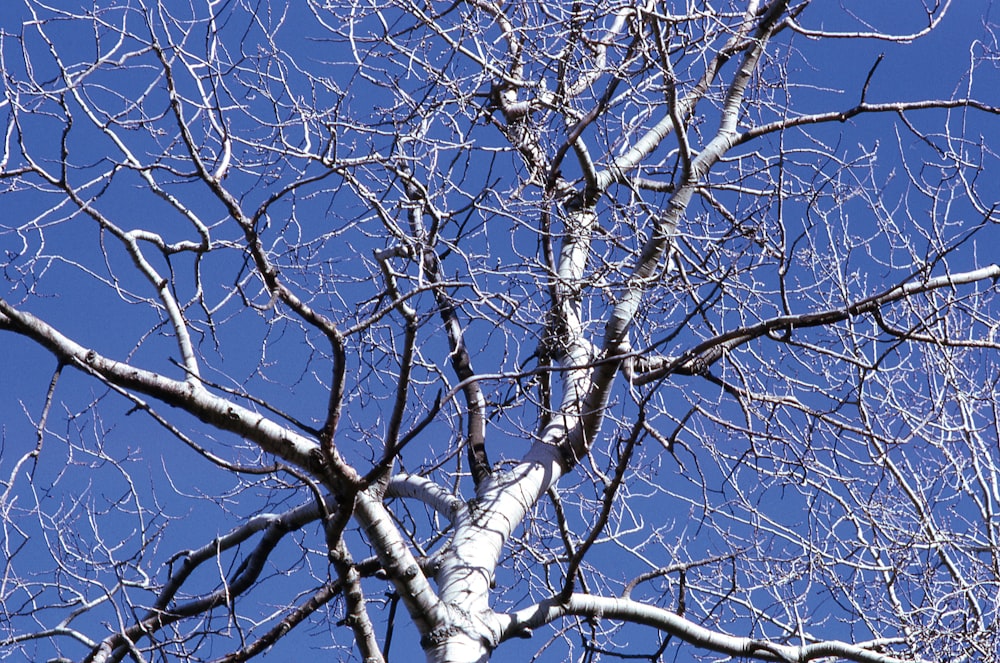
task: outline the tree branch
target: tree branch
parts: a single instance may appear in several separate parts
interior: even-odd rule
[[[733,636],[709,629],[667,610],[624,598],[609,598],[592,595],[574,594],[563,601],[552,599],[518,611],[507,616],[509,620],[504,631],[504,639],[521,636],[523,632],[568,616],[617,620],[654,627],[700,648],[731,656],[786,663],[805,663],[831,657],[862,663],[930,663],[915,657],[904,658],[881,653],[861,646],[837,641],[823,641],[794,646],[761,639]],[[878,646],[882,647],[900,643],[896,641],[879,641]]]
[[[831,325],[853,317],[868,314],[874,314],[885,305],[922,293],[942,288],[971,284],[979,281],[1000,279],[1000,266],[994,264],[972,271],[941,276],[921,282],[913,282],[902,284],[884,292],[838,309],[830,309],[814,313],[779,316],[754,325],[724,333],[702,342],[677,358],[653,357],[633,364],[634,384],[646,384],[672,374],[697,375],[705,373],[712,364],[733,349],[762,336],[804,328]]]

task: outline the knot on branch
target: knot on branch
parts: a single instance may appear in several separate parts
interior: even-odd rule
[[[488,110],[492,111],[499,110],[504,116],[507,121],[517,119],[529,114],[531,110],[531,103],[527,101],[516,102],[516,87],[510,83],[505,81],[492,83],[490,88]]]
[[[421,641],[421,646],[425,651],[438,647],[457,637],[462,637],[478,642],[490,651],[494,650],[502,638],[502,631],[493,620],[491,611],[486,611],[480,614],[474,614],[454,603],[447,603],[447,621],[422,636]]]
[[[423,635],[420,642],[421,646],[424,650],[435,648],[445,643],[451,638],[463,632],[463,629],[458,624],[453,623],[438,627]]]
[[[558,447],[560,454],[560,461],[564,471],[567,472],[571,471],[578,463],[580,459],[574,450],[573,445],[568,442],[563,442],[558,445]]]
[[[678,366],[675,372],[682,375],[699,376],[707,375],[711,366],[720,359],[727,348],[725,344],[719,344],[710,347],[700,352],[690,351],[682,355]]]
[[[315,476],[326,476],[329,467],[326,456],[319,447],[315,447],[309,450],[310,470]]]
[[[701,353],[694,353],[687,357],[683,358],[681,363],[676,372],[681,375],[700,376],[705,376],[709,371],[710,363]]]

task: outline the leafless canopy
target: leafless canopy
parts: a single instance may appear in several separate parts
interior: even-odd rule
[[[1000,179],[990,137],[1000,135],[998,47],[986,1],[910,0],[890,16],[880,2],[785,0],[731,2],[333,0],[192,2],[7,0],[0,18],[0,108],[2,451],[0,462],[0,660],[243,661],[272,649],[279,660],[410,660],[418,641],[428,661],[575,660],[957,661],[995,659],[1000,641],[1000,307],[997,299]]]

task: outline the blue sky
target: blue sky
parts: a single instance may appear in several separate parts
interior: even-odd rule
[[[76,562],[72,551],[131,558],[137,568],[163,579],[170,556],[180,549],[199,547],[256,512],[285,510],[308,499],[303,490],[250,476],[238,479],[210,465],[121,397],[85,376],[68,369],[61,375],[40,457],[22,466],[8,506],[30,509],[33,503],[76,523],[80,538],[57,542],[58,522],[27,518],[19,530],[6,528],[0,546],[20,571],[44,580],[77,574],[84,598],[92,600],[120,568],[110,561],[100,570]],[[6,277],[0,295],[42,317],[80,342],[109,355],[176,375],[177,349],[155,313],[136,299],[149,296],[149,283],[136,275],[127,256],[88,222],[7,179],[0,231]],[[867,237],[898,217],[933,236],[936,228],[952,236],[981,217],[937,169],[914,170],[929,188],[922,194],[907,184],[906,168],[934,158],[935,149],[908,131],[894,114],[864,117],[785,136],[788,159],[805,167],[819,159],[814,141],[845,162],[858,162],[869,179],[859,181],[830,161],[816,163],[818,181],[846,197],[835,205],[790,199],[783,213],[814,234],[794,248],[819,254],[838,249],[838,232]],[[870,103],[968,95],[998,104],[997,45],[987,38],[994,11],[990,2],[955,2],[937,31],[908,45],[875,40],[816,41],[802,35],[778,37],[769,67],[788,67],[794,103],[809,112],[849,108],[858,101],[866,74],[883,52],[866,94]],[[195,325],[207,367],[206,378],[232,388],[248,386],[275,407],[315,425],[323,409],[328,349],[294,321],[273,319],[235,253],[204,265],[206,300],[215,305],[216,335],[205,319]],[[362,257],[387,241],[365,231],[373,216],[364,203],[337,182],[322,182],[273,207],[266,220],[275,251],[304,237],[315,250],[307,269],[289,260],[286,275],[304,290],[317,291],[314,303],[351,318],[355,297],[371,310],[380,277]],[[623,518],[621,543],[607,542],[595,549],[594,564],[606,564],[621,582],[645,567],[621,548],[661,565],[673,558],[670,541],[688,541],[687,555],[723,553],[730,544],[714,532],[699,536],[699,514],[682,509],[704,489],[696,480],[675,482],[700,462],[697,452],[677,454],[684,467],[649,442],[638,458],[649,486],[633,485],[640,511]],[[5,332],[0,337],[0,476],[6,481],[16,462],[37,445],[35,430],[56,361],[28,340]],[[351,363],[348,377],[363,389],[351,397],[344,426],[347,457],[363,466],[371,454],[368,437],[382,434],[392,391],[391,360]],[[321,555],[323,543],[314,526],[280,547],[251,615],[268,615],[279,605],[297,601],[328,573]],[[536,236],[515,222],[468,213],[468,240],[484,264],[502,260],[510,267],[486,282],[508,284],[526,307],[540,300],[516,269],[536,249]],[[190,236],[192,228],[133,174],[120,174],[101,199],[102,210],[128,227],[150,225],[172,242]],[[382,102],[379,89],[352,77],[349,54],[299,37],[322,34],[306,14],[291,9],[281,45],[301,63],[319,67],[329,57],[333,87],[355,85],[348,102],[355,115]],[[929,251],[931,238],[896,247],[879,235],[873,256],[856,249],[846,256],[840,280],[854,297],[880,292],[906,278],[913,251]],[[921,2],[817,3],[800,18],[806,29],[856,30],[858,20],[845,18],[844,7],[878,28],[906,33],[923,28]],[[733,486],[717,486],[719,504],[754,500],[775,526],[804,527],[810,492],[778,484],[757,490],[750,470],[733,475]],[[1000,201],[991,146],[999,135],[996,117],[956,108],[946,121],[951,128],[963,127],[968,144],[952,146],[985,163],[986,177],[974,185],[985,206]],[[469,326],[477,371],[512,370],[531,353],[532,338],[502,337],[485,319]],[[713,385],[681,378],[661,399],[666,434],[694,403],[713,404],[725,418],[740,419],[740,407]],[[250,210],[299,172],[281,170],[262,153],[259,164],[227,179]],[[483,205],[503,198],[514,156],[490,154],[437,166],[439,172],[459,173],[467,185],[496,176],[502,182]],[[165,407],[162,412],[199,442],[243,464],[259,461],[256,449]],[[226,227],[224,208],[197,184],[170,183],[220,238],[240,239],[235,227]],[[434,472],[435,439],[451,437],[458,417],[446,413],[404,454],[406,470]],[[126,105],[156,74],[154,67],[127,73],[109,67],[92,89]],[[959,272],[994,261],[999,239],[995,224],[948,256],[948,267]],[[515,458],[527,444],[517,431],[523,410],[497,413],[490,445],[494,459]],[[43,104],[30,120],[41,154],[57,164],[60,122],[44,115],[55,107]],[[97,131],[80,121],[71,145],[81,155],[81,179],[110,147]],[[281,661],[291,647],[327,647],[332,626],[314,619],[270,658]],[[93,52],[76,25],[52,26],[65,57],[84,63]],[[826,634],[850,636],[832,617],[843,608],[821,588],[810,606]],[[588,471],[566,480],[567,504],[584,512],[597,481]],[[179,290],[194,288],[191,258],[179,256],[153,266],[175,276]],[[349,158],[392,142],[387,133],[370,141],[344,133],[340,155]],[[66,639],[39,642],[35,657],[81,656],[84,649]],[[882,337],[868,349],[890,365],[918,361]],[[735,291],[722,299],[719,325],[746,323]],[[414,399],[429,405],[443,381],[428,367]],[[66,615],[65,609],[51,609],[12,622],[19,629],[32,620],[50,627]],[[650,309],[641,326],[659,338],[657,315],[680,315],[664,297],[663,309]],[[939,132],[942,113],[911,114],[915,128]],[[164,149],[166,138],[139,132],[131,138],[140,150]],[[763,343],[752,351],[792,372],[795,364]],[[421,348],[429,362],[446,360],[445,342],[437,337]],[[99,634],[98,622],[114,622],[114,612],[99,610],[79,620]],[[640,629],[625,651],[648,651],[655,637]],[[25,14],[11,11],[0,18],[3,31],[16,34]],[[510,657],[535,648],[548,636],[540,634],[528,643],[504,645]],[[211,587],[230,567],[203,571],[195,586]],[[486,143],[502,138],[485,124],[466,130]],[[727,455],[740,456],[744,440],[718,438]],[[984,381],[996,380],[994,356],[975,369]],[[848,399],[840,374],[830,374],[829,392]],[[529,601],[520,585],[499,592],[514,602]],[[244,313],[236,282],[261,310]],[[248,99],[248,113],[271,113],[264,99]],[[629,414],[628,390],[617,392],[618,414]],[[44,552],[66,547],[62,571]],[[441,194],[453,207],[470,202],[454,190]],[[790,298],[803,305],[820,301],[806,289]],[[745,197],[723,192],[720,201],[743,208]],[[37,64],[47,60],[37,39],[28,45]],[[41,256],[28,277],[18,271],[32,254]],[[761,210],[760,229],[771,227],[775,208]],[[14,230],[32,219],[47,227],[44,232]],[[751,240],[734,264],[756,260]],[[704,466],[706,482],[721,481],[720,468]],[[884,209],[873,209],[873,198],[858,193],[873,186]],[[966,75],[971,60],[985,60],[972,81]],[[389,339],[396,330],[379,325],[371,335]],[[800,277],[822,279],[822,267],[802,270]],[[695,419],[693,428],[711,436],[710,422]],[[600,465],[614,450],[608,443],[596,453]],[[224,631],[228,615],[218,611],[212,619]],[[889,417],[885,427],[902,431],[907,425]],[[334,94],[319,92],[316,103],[333,103]],[[326,226],[330,217],[345,226],[342,233]],[[773,149],[777,138],[763,138],[760,149]],[[487,164],[495,157],[501,165],[487,177]],[[561,660],[564,649],[553,646],[550,660]],[[111,275],[119,278],[120,291],[107,287]],[[383,597],[374,583],[367,586],[374,600]],[[281,99],[288,109],[309,101]],[[4,57],[16,57],[7,36]],[[958,504],[953,517],[963,517],[966,506]],[[710,205],[692,211],[711,217]],[[845,292],[823,294],[835,303]],[[835,462],[820,451],[815,462]],[[307,132],[294,140],[321,140]],[[675,497],[665,517],[661,504]],[[810,592],[791,583],[788,592]],[[39,79],[55,74],[36,68]]]

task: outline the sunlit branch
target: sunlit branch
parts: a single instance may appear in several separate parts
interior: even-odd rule
[[[764,52],[769,37],[779,19],[783,14],[787,2],[779,0],[766,9],[755,32],[754,45],[745,52],[741,63],[728,87],[718,130],[705,148],[690,165],[689,179],[669,198],[666,209],[657,216],[654,226],[631,270],[625,291],[616,301],[605,327],[601,350],[605,358],[612,359],[629,352],[627,337],[645,293],[652,284],[652,280],[672,241],[677,228],[695,191],[695,184],[722,158],[733,143],[740,108],[751,76]],[[581,458],[586,454],[601,425],[614,377],[620,368],[620,362],[610,361],[597,366],[592,377],[592,388],[588,391],[580,427],[574,431],[571,441],[574,457]]]
[[[953,0],[943,0],[943,4],[939,2],[934,2],[933,9],[927,8],[928,25],[917,32],[902,34],[894,34],[889,32],[875,31],[832,31],[812,29],[803,26],[793,17],[789,17],[785,23],[796,32],[812,38],[859,39],[869,39],[905,43],[913,41],[927,35],[937,27],[946,15]]]
[[[284,428],[261,415],[201,389],[192,390],[190,383],[170,379],[160,374],[115,361],[76,343],[31,314],[13,307],[6,300],[0,299],[0,328],[11,330],[34,340],[54,354],[61,361],[107,382],[154,397],[170,405],[184,409],[204,421],[212,423],[220,428],[253,440],[265,450],[278,456],[290,463],[311,472],[316,470],[316,443]]]
[[[550,600],[511,614],[504,633],[505,638],[516,637],[526,629],[532,629],[564,617],[600,615],[604,618],[644,625],[659,629],[700,648],[728,655],[766,661],[805,663],[830,657],[861,663],[911,663],[924,661],[917,658],[900,658],[861,646],[835,641],[814,642],[797,646],[781,644],[767,640],[733,636],[709,629],[667,610],[624,598],[609,598],[592,595],[574,594],[568,598]],[[876,644],[880,647],[899,643],[884,641]]]
[[[361,575],[351,557],[346,545],[340,537],[342,531],[334,533],[338,541],[328,540],[330,559],[339,576],[346,605],[346,615],[343,622],[354,631],[356,645],[366,663],[383,663],[383,657],[366,604],[365,596],[361,583]]]
[[[619,453],[616,461],[614,474],[604,488],[600,504],[600,510],[587,536],[571,556],[566,567],[566,577],[560,597],[567,598],[572,595],[579,570],[584,557],[604,531],[612,512],[618,491],[621,486],[630,463],[636,446],[643,432],[646,417],[645,408],[641,407],[627,439],[619,442]]]
[[[749,39],[756,26],[758,32],[763,28],[770,33],[787,3],[776,1],[767,6],[766,14],[762,17],[756,16],[757,1],[752,3],[727,41],[709,60],[700,78],[684,95],[673,110],[665,112],[663,118],[643,134],[641,138],[623,154],[615,158],[609,166],[599,174],[598,189],[604,191],[612,182],[627,181],[630,173],[646,158],[675,130],[673,117],[687,118],[703,99],[708,88],[715,80],[721,69],[732,57],[753,44],[755,40]],[[759,17],[760,26],[755,25]]]
[[[123,633],[115,633],[93,649],[90,660],[96,663],[107,661],[120,661],[140,638],[153,636],[157,631],[184,618],[203,613],[220,606],[232,604],[239,596],[252,588],[277,544],[289,533],[319,519],[321,514],[317,504],[311,502],[283,514],[262,514],[198,549],[179,553],[171,560],[171,566],[180,559],[180,565],[160,591],[154,604],[144,617]],[[235,548],[259,532],[264,533],[256,546],[221,587],[196,599],[171,605],[184,584],[201,565],[216,559],[225,551]]]
[[[910,282],[844,307],[806,314],[779,316],[754,325],[730,331],[704,341],[677,358],[669,358],[656,356],[640,358],[635,364],[633,382],[637,384],[645,384],[670,374],[691,375],[703,374],[714,362],[737,347],[760,337],[812,327],[832,325],[857,316],[872,315],[882,307],[918,294],[942,288],[971,284],[980,281],[1000,279],[1000,265],[991,265],[973,271],[936,277],[922,282]]]
[[[452,367],[459,380],[464,382],[463,392],[465,397],[467,418],[466,441],[471,472],[477,486],[492,473],[486,449],[486,404],[480,385],[473,379],[475,375],[472,365],[472,359],[465,342],[464,333],[459,319],[457,302],[441,283],[445,280],[441,261],[433,246],[425,246],[426,242],[433,241],[434,232],[429,233],[425,230],[422,217],[428,204],[426,189],[415,180],[409,172],[402,172],[410,208],[408,212],[411,230],[417,251],[415,258],[422,266],[423,273],[432,286],[439,313],[448,339]],[[435,218],[435,228],[440,227],[440,219]]]
[[[423,634],[427,634],[447,622],[447,609],[434,591],[399,531],[392,522],[384,505],[363,491],[356,496],[355,511],[364,528],[366,534],[389,578],[399,593],[418,629]]]
[[[404,474],[393,476],[388,483],[385,494],[385,498],[407,498],[419,500],[432,508],[435,512],[451,521],[463,516],[466,506],[464,502],[434,482],[424,477]]]
[[[91,200],[84,197],[83,191],[87,186],[77,189],[68,179],[67,165],[69,161],[70,151],[67,141],[68,133],[72,123],[72,115],[65,99],[61,97],[60,104],[63,108],[67,118],[62,137],[62,168],[59,178],[52,175],[24,152],[34,172],[54,186],[62,189],[73,204],[92,219],[103,229],[120,241],[139,271],[155,289],[175,333],[179,350],[190,381],[195,385],[199,374],[199,367],[189,331],[180,306],[173,294],[169,280],[160,274],[148,259],[140,246],[140,242],[145,242],[153,245],[166,255],[183,251],[206,251],[204,236],[202,243],[183,242],[169,245],[157,234],[142,229],[126,230],[111,222],[109,218],[94,207]]]
[[[742,132],[734,144],[739,145],[762,136],[796,127],[835,122],[845,122],[862,114],[879,113],[890,113],[903,114],[908,112],[941,109],[967,108],[980,111],[992,115],[1000,115],[1000,106],[994,106],[972,98],[958,98],[956,99],[938,99],[907,102],[873,103],[863,102],[845,110],[805,115],[775,121],[754,127]]]
[[[45,398],[44,404],[36,426],[36,442],[34,448],[20,457],[13,467],[6,482],[0,483],[5,489],[0,496],[0,514],[6,517],[10,500],[10,495],[21,469],[28,462],[33,460],[36,465],[44,442],[46,426],[56,390],[64,365],[60,362],[53,373]]]

